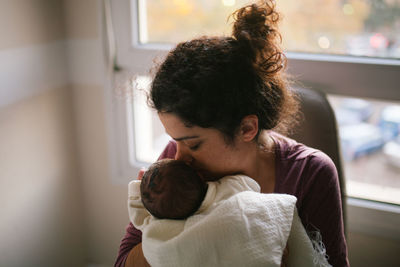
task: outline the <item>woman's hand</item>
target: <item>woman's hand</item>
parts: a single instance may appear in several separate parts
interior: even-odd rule
[[[146,171],[146,169],[145,168],[141,168],[138,173],[138,177],[137,178],[138,180],[142,180],[143,176]]]
[[[150,266],[144,256],[142,249],[142,243],[140,243],[137,245],[130,251],[125,263],[125,267],[150,267]]]
[[[287,244],[283,252],[281,264],[281,267],[287,267],[288,265],[288,259],[289,249]]]

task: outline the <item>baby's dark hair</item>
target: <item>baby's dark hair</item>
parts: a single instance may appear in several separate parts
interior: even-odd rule
[[[180,43],[168,54],[165,60],[157,69],[151,87],[149,98],[149,104],[159,112],[173,113],[182,119],[186,125],[191,126],[195,125],[205,128],[214,128],[220,130],[225,136],[227,141],[232,141],[238,130],[241,122],[245,116],[255,114],[258,118],[259,131],[272,129],[285,133],[296,120],[296,116],[298,109],[298,102],[288,87],[289,82],[282,70],[286,67],[286,59],[280,47],[281,37],[277,28],[279,15],[275,9],[274,1],[268,0],[246,6],[236,11],[232,16],[235,20],[231,37],[203,37]]]
[[[145,208],[154,216],[160,219],[184,219],[190,216],[196,212],[200,206],[207,192],[207,183],[201,179],[197,172],[183,161],[168,159],[163,159],[152,164],[143,176],[140,188],[142,201]]]

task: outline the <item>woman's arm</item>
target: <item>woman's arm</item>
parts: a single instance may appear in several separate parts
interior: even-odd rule
[[[319,231],[322,236],[322,240],[326,248],[329,263],[336,267],[349,266],[346,241],[344,233],[344,228],[342,210],[341,195],[337,171],[335,165],[329,157],[320,152],[310,156],[307,171],[308,180],[303,185],[303,189],[305,194],[302,205],[299,209],[299,214],[306,229],[309,235],[312,235],[314,231]]]
[[[142,245],[140,242],[137,246],[136,246],[130,251],[128,256],[126,260],[125,267],[150,267],[150,266],[147,261],[143,254]]]
[[[132,223],[128,223],[130,224],[126,227],[126,232],[124,237],[121,242],[118,254],[116,261],[114,265],[116,267],[123,267],[128,266],[124,264],[127,260],[129,254],[134,247],[141,243],[141,239],[142,235],[141,231],[135,228]]]

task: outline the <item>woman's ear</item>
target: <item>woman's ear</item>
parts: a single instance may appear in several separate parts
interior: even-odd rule
[[[241,139],[246,142],[249,142],[253,140],[256,136],[258,132],[258,117],[255,115],[246,115],[242,120],[240,126],[239,134]]]

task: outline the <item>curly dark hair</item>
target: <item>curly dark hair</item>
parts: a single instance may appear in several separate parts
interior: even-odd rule
[[[160,219],[185,219],[196,212],[200,206],[207,192],[207,183],[201,179],[197,172],[183,161],[168,159],[164,159],[153,163],[143,175],[140,189],[142,202],[145,208],[154,216]]]
[[[269,0],[243,7],[232,14],[234,21],[232,37],[202,37],[178,44],[174,49],[170,51],[165,60],[157,69],[151,87],[149,98],[149,104],[159,112],[173,113],[182,119],[186,125],[218,129],[232,142],[243,118],[248,115],[257,115],[259,122],[259,132],[264,129],[272,129],[285,133],[296,117],[298,106],[296,98],[289,88],[288,78],[283,71],[286,65],[286,58],[280,47],[281,37],[277,28],[279,17],[273,1]]]

